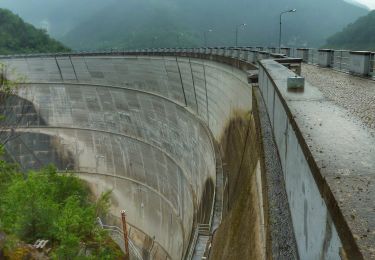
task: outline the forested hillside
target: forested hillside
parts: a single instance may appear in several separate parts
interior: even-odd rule
[[[57,41],[49,37],[43,30],[37,29],[31,25],[26,23],[19,17],[8,10],[4,9],[0,9],[0,54],[32,53],[61,52],[70,50]]]
[[[375,51],[375,11],[372,11],[366,16],[360,18],[355,22],[347,26],[345,29],[329,38],[325,47],[340,49],[361,50],[370,50]]]
[[[62,41],[73,48],[82,49],[108,48],[165,47],[183,45],[187,46],[203,44],[203,32],[209,29],[214,30],[207,34],[208,44],[213,45],[235,45],[235,29],[238,24],[246,23],[247,27],[239,29],[239,45],[278,45],[279,15],[281,11],[297,8],[297,13],[287,14],[283,17],[283,41],[284,45],[315,47],[324,44],[326,38],[361,16],[367,14],[368,10],[348,3],[342,0],[317,0],[313,1],[303,0],[230,0],[192,0],[188,1],[180,0],[118,0],[100,11],[66,35]]]
[[[167,47],[178,46],[199,46],[204,44],[203,35],[205,30],[214,30],[207,35],[208,45],[235,45],[235,27],[240,24],[246,23],[247,27],[239,29],[239,45],[278,45],[279,13],[296,7],[297,12],[292,14],[285,14],[283,18],[283,45],[295,46],[318,47],[324,44],[326,39],[334,33],[343,29],[346,25],[367,14],[369,9],[341,0],[231,0],[125,0],[82,0],[78,1],[70,0],[3,0],[0,5],[10,8],[35,25],[45,27],[51,34],[70,47],[83,50],[113,48]]]
[[[0,8],[5,8],[12,11],[21,17],[25,21],[34,25],[35,27],[48,29],[48,32],[52,37],[57,38],[61,37],[81,23],[106,6],[116,1],[117,0],[40,0],[0,0]]]

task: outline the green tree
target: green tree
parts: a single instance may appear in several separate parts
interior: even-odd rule
[[[107,214],[109,207],[110,192],[106,192],[95,202],[90,200],[91,194],[83,181],[71,174],[59,174],[55,168],[51,166],[37,172],[30,172],[26,176],[18,172],[16,168],[0,160],[0,180],[6,180],[0,187],[1,191],[0,200],[0,229],[8,234],[28,243],[32,243],[39,239],[48,239],[53,246],[52,256],[57,259],[86,259],[85,252],[90,252],[88,259],[118,259],[122,254],[118,247],[114,245],[106,231],[100,228],[96,222],[97,214]]]
[[[29,24],[24,22],[21,18],[14,14],[10,11],[5,9],[0,9],[0,54],[30,53],[64,52],[69,51],[69,49],[57,41],[48,36],[46,32],[40,29],[36,29],[36,28]]]

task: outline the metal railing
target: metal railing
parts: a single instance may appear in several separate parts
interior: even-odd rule
[[[108,232],[113,240],[117,243],[122,250],[124,252],[125,252],[124,235],[122,229],[116,226],[107,225],[103,224],[102,220],[98,217],[97,220],[98,224],[100,227]],[[130,255],[134,258],[138,260],[143,260],[143,258],[137,247],[134,245],[133,241],[129,238],[129,250]]]
[[[189,260],[193,258],[193,256],[196,246],[198,239],[199,232],[198,231],[198,227],[194,229],[194,232],[190,243],[190,247],[185,259],[188,259]]]

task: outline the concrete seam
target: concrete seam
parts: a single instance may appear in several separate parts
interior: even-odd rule
[[[40,126],[34,127],[30,126],[28,127],[24,127],[20,126],[22,127],[18,127],[18,129],[25,129],[25,130],[29,129],[33,130],[44,129],[61,129],[72,130],[85,131],[89,131],[103,133],[122,137],[131,139],[136,141],[147,145],[161,152],[167,156],[182,172],[182,174],[185,178],[186,182],[189,183],[190,191],[195,198],[195,193],[193,188],[192,183],[189,182],[188,176],[185,171],[175,159],[167,152],[162,149],[139,138],[133,137],[129,135],[126,135],[118,133],[111,132],[103,130],[92,129],[86,128],[62,127],[54,126]]]
[[[202,64],[203,68],[204,75],[205,85],[206,98],[207,120],[207,124],[209,127],[210,123],[209,110],[209,101],[208,97],[207,84],[206,72],[205,63]]]
[[[189,57],[189,65],[190,67],[192,80],[194,92],[196,104],[197,115],[199,116],[198,102],[197,98],[196,89],[195,83],[194,76],[192,68],[191,60]]]
[[[64,79],[63,78],[61,69],[57,59],[57,57],[55,57],[55,61],[58,69],[59,71],[59,73],[61,77],[62,82],[64,82]]]
[[[175,57],[176,58],[176,62],[180,78],[182,88],[185,102],[185,105],[188,106],[187,101],[187,100],[184,87],[182,76],[179,64],[178,59],[179,58]]]
[[[32,84],[41,85],[47,85],[51,84],[58,85],[68,85],[92,87],[99,87],[116,89],[121,90],[131,91],[141,93],[147,95],[154,96],[162,99],[174,104],[178,107],[185,110],[198,121],[200,125],[204,128],[207,135],[211,141],[211,143],[213,142],[212,139],[214,138],[209,128],[209,124],[205,122],[201,119],[192,111],[190,107],[187,107],[177,101],[171,99],[160,95],[155,93],[134,89],[124,87],[120,87],[108,85],[93,84],[87,83],[72,83],[60,82],[62,83],[54,82],[41,82],[37,83],[33,82],[29,82],[27,83],[21,83],[24,85],[34,85]],[[215,150],[212,143],[211,147],[213,154]],[[207,101],[207,107],[208,105],[208,99]]]
[[[71,56],[69,56],[70,63],[71,63],[74,74],[75,74],[75,77],[78,83],[78,80],[79,82],[78,78],[75,68],[75,67],[72,61]]]
[[[115,175],[103,173],[95,172],[75,171],[70,170],[68,171],[57,171],[62,174],[64,173],[83,174],[98,175],[102,176],[111,177],[135,183],[146,188],[160,197],[167,203],[172,210],[174,214],[178,219],[182,220],[181,217],[176,210],[176,209],[173,205],[165,196],[155,189],[150,186],[138,181],[131,178]],[[180,225],[182,226],[181,222]]]

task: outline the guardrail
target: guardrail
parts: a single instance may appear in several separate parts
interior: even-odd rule
[[[29,54],[7,55],[0,56],[0,60],[5,59],[30,58],[36,57],[51,58],[75,57],[80,56],[98,56],[117,55],[121,56],[132,55],[152,55],[156,56],[167,55],[186,57],[207,58],[213,56],[236,60],[242,62],[256,64],[259,60],[266,59],[283,59],[287,58],[292,59],[301,59],[305,63],[317,65],[348,73],[350,73],[375,79],[374,72],[374,52],[359,52],[347,50],[326,50],[310,48],[296,48],[252,47],[206,47],[204,48],[156,48],[150,49],[120,50],[114,49],[103,51],[79,51],[67,53],[51,53]],[[326,62],[321,61],[326,57],[321,53],[325,53],[329,56]]]

